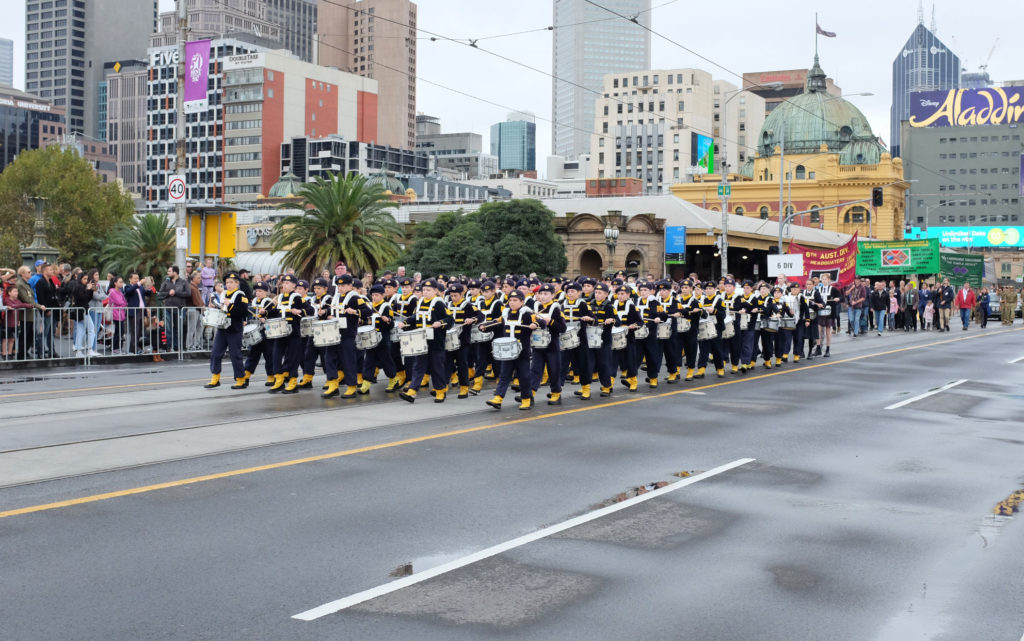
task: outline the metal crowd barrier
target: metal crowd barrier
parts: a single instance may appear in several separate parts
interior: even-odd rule
[[[116,358],[151,358],[155,355],[181,358],[187,355],[207,353],[211,350],[214,330],[202,325],[202,308],[149,307],[145,308],[114,308],[108,307],[66,308],[43,310],[19,308],[0,308],[0,363],[23,364],[79,360],[85,363]]]

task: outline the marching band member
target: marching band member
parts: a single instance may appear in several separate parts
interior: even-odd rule
[[[495,284],[490,281],[484,281],[480,288],[481,294],[477,301],[476,306],[482,315],[481,324],[490,323],[500,319],[503,305],[499,296],[495,290]],[[476,368],[474,381],[471,390],[475,394],[482,390],[483,381],[489,367],[492,371],[495,378],[499,369],[492,357],[492,342],[488,340],[476,344]]]
[[[591,347],[590,352],[593,358],[594,367],[598,374],[601,389],[600,396],[607,397],[613,393],[613,381],[616,365],[611,348],[611,327],[621,324],[608,297],[611,288],[605,283],[601,282],[593,285],[593,301],[588,303],[590,314],[581,320],[602,327],[601,337],[602,341],[600,347]]]
[[[363,394],[369,394],[371,382],[375,382],[377,369],[383,371],[388,380],[389,387],[397,384],[397,370],[391,355],[391,333],[398,330],[393,327],[393,312],[386,296],[386,287],[380,284],[370,287],[369,292],[371,299],[370,306],[372,323],[381,336],[381,341],[373,348],[365,352],[362,374],[362,381],[359,392]]]
[[[637,362],[644,361],[647,375],[646,380],[650,388],[656,388],[661,367],[661,348],[657,334],[658,326],[668,318],[661,305],[659,300],[654,294],[654,285],[646,281],[642,281],[637,284],[638,294],[636,300],[636,307],[640,317],[641,329],[634,333],[636,340]],[[647,337],[636,337],[637,332],[641,333],[646,329]]]
[[[702,313],[702,318],[712,318],[715,325],[716,334],[713,338],[699,341],[699,347],[698,368],[696,378],[703,378],[708,361],[710,356],[719,378],[724,377],[724,361],[722,357],[720,336],[724,328],[724,321],[726,312],[723,301],[717,292],[717,285],[712,281],[707,281],[704,285],[705,294],[697,301]]]
[[[731,370],[732,374],[738,374],[741,362],[742,340],[740,329],[740,318],[737,314],[742,298],[741,294],[736,291],[735,282],[732,278],[726,278],[723,282],[721,298],[726,311],[726,317],[720,341],[724,362],[731,364]],[[728,327],[731,323],[733,336],[725,338],[724,334],[730,331]]]
[[[760,339],[760,354],[763,359],[764,368],[771,369],[772,365],[772,351],[774,344],[774,332],[769,331],[767,327],[767,320],[770,316],[770,311],[768,305],[772,298],[769,287],[766,283],[762,282],[759,287],[759,293],[756,298],[756,305],[757,319],[761,321],[762,328],[757,332]],[[756,364],[757,354],[754,354],[750,367],[753,368]]]
[[[344,319],[341,331],[341,343],[328,349],[335,351],[336,357],[346,388],[340,398],[354,398],[358,392],[360,374],[355,343],[356,334],[363,318],[368,319],[372,316],[372,312],[355,287],[355,281],[349,273],[336,278],[336,291],[331,312],[335,318]],[[338,392],[340,385],[339,377],[336,373],[333,386],[329,386],[323,397],[332,396]]]
[[[656,283],[656,289],[659,303],[666,317],[665,322],[670,324],[669,339],[658,339],[658,344],[661,351],[661,358],[664,363],[667,375],[666,382],[673,385],[679,380],[681,363],[681,342],[675,325],[682,314],[670,280],[663,280]]]
[[[526,384],[530,379],[531,346],[530,341],[532,331],[541,327],[533,313],[524,306],[526,296],[520,291],[514,290],[508,293],[507,308],[503,311],[499,320],[484,324],[490,332],[492,327],[497,338],[514,338],[520,342],[520,355],[514,360],[499,361],[499,375],[494,397],[485,403],[496,409],[501,409],[503,399],[514,376],[524,383],[520,386],[521,392],[520,410],[532,409],[533,403],[533,391],[530,385]]]
[[[829,273],[823,273],[819,287],[819,293],[821,297],[821,303],[817,317],[819,336],[817,343],[816,355],[820,356],[829,357],[834,318],[837,314],[840,300],[839,290],[832,286]],[[827,307],[830,312],[826,315],[822,315],[820,311]],[[822,355],[821,344],[824,339],[825,351]]]
[[[586,336],[586,324],[583,318],[590,315],[589,306],[582,296],[582,285],[575,281],[566,284],[564,288],[565,298],[561,305],[563,321],[578,323],[579,327],[577,331],[578,346],[563,353],[562,379],[566,380],[570,367],[573,374],[573,382],[581,385],[580,390],[576,390],[574,394],[584,400],[591,400],[590,391],[593,378],[593,364]]]
[[[454,283],[448,287],[449,303],[449,312],[453,320],[454,327],[460,328],[459,332],[460,348],[447,354],[446,376],[449,380],[454,372],[459,388],[458,398],[463,399],[468,397],[470,392],[469,354],[474,351],[474,346],[471,342],[471,331],[473,324],[481,321],[483,316],[465,295],[465,287],[460,283]]]
[[[225,276],[225,301],[221,308],[228,314],[229,324],[226,328],[217,329],[212,346],[210,367],[211,381],[203,387],[210,389],[220,386],[220,377],[224,353],[228,350],[236,383],[230,389],[245,389],[248,385],[245,372],[241,349],[242,331],[249,314],[248,300],[239,289],[239,278],[237,273],[231,272]]]
[[[694,285],[688,280],[684,280],[680,286],[680,295],[678,300],[681,316],[691,324],[688,330],[679,334],[681,347],[687,370],[685,381],[693,381],[698,354],[698,342],[697,337],[699,320],[702,313],[697,296],[694,295],[693,290]]]
[[[546,367],[550,389],[548,405],[560,405],[562,388],[564,380],[562,374],[562,356],[559,338],[566,328],[560,304],[554,301],[556,287],[549,283],[541,286],[537,293],[534,311],[540,325],[550,333],[550,343],[544,348],[532,348],[531,375],[532,389],[534,398],[543,380]]]
[[[267,378],[265,386],[269,387],[275,384],[275,374],[271,343],[265,338],[250,348],[244,364],[246,381],[250,378],[255,371],[261,357],[264,361],[265,371]],[[269,287],[265,282],[257,282],[253,284],[254,298],[252,303],[251,312],[260,326],[259,332],[263,332],[262,326],[268,311],[273,304],[273,299],[268,297]]]
[[[734,305],[740,324],[741,344],[739,374],[744,374],[753,367],[755,345],[759,337],[759,332],[757,325],[759,315],[758,296],[753,290],[753,284],[750,280],[743,282],[743,292],[738,300]],[[746,330],[742,328],[746,320]]]
[[[815,344],[817,338],[817,330],[816,315],[822,301],[819,292],[815,289],[812,279],[806,278],[804,289],[799,296],[799,310],[800,314],[795,335],[795,349],[794,362],[798,362],[804,356],[804,343],[807,342],[807,360],[813,360]]]
[[[431,278],[421,283],[422,296],[418,300],[412,315],[407,321],[396,323],[397,328],[409,331],[420,329],[426,330],[428,343],[428,354],[411,357],[411,368],[408,389],[400,393],[400,397],[411,403],[415,401],[416,394],[423,383],[424,376],[429,374],[434,393],[435,403],[444,402],[447,389],[447,379],[445,375],[445,333],[452,324],[452,319],[444,302],[439,295],[437,282]]]
[[[627,285],[621,284],[616,289],[616,299],[613,305],[613,310],[619,320],[619,325],[628,327],[626,348],[620,351],[618,358],[619,367],[625,374],[625,383],[631,392],[637,392],[638,382],[639,357],[635,335],[635,331],[642,323],[641,317],[631,297],[632,291]]]
[[[772,354],[774,354],[776,367],[781,367],[783,362],[782,358],[784,341],[784,332],[781,328],[781,321],[782,317],[791,315],[790,309],[783,297],[783,289],[779,286],[775,286],[772,291],[772,296],[766,306],[766,313],[770,319],[775,319],[778,323],[778,329],[771,330],[767,333],[772,334],[770,347],[771,353],[765,356],[766,366],[770,368],[771,364]]]
[[[414,291],[414,280],[408,276],[404,276],[397,281],[402,291],[395,293],[389,302],[393,311],[396,322],[412,315],[418,301]],[[405,383],[408,377],[408,370],[404,359],[401,354],[400,343],[393,340],[391,346],[392,356],[397,372],[397,381],[393,386],[390,382],[386,392],[392,393]]]
[[[287,318],[290,328],[290,335],[273,341],[273,355],[276,373],[275,384],[268,391],[272,393],[280,392],[297,393],[299,364],[302,357],[302,339],[300,335],[300,320],[306,313],[306,306],[300,295],[294,291],[298,281],[294,275],[288,274],[280,278],[278,285],[280,292],[275,299],[275,307],[270,310],[268,318]]]
[[[301,367],[303,375],[298,385],[298,389],[311,389],[314,376],[318,352],[313,343],[312,335],[306,337],[302,337],[302,356]],[[300,279],[296,285],[296,293],[300,295],[307,306],[311,317],[317,312],[313,301],[315,294],[311,294],[308,281]]]
[[[799,284],[794,281],[788,281],[786,285],[788,292],[783,294],[782,299],[785,304],[789,312],[784,316],[798,318],[800,311],[799,290]],[[781,340],[781,362],[788,362],[789,353],[794,349],[794,341],[795,327],[792,328],[782,327],[780,332]],[[798,352],[798,348],[794,353],[794,362],[799,362]],[[776,354],[777,359],[780,357]]]

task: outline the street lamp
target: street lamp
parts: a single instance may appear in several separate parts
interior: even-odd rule
[[[728,204],[730,193],[727,177],[728,163],[727,145],[723,144],[722,151],[722,162],[720,178],[720,197],[722,202],[721,245],[721,277],[725,277],[728,272]],[[767,83],[739,89],[728,93],[732,94],[720,103],[721,118],[720,133],[720,139],[725,143],[728,132],[726,125],[727,121],[727,104],[739,94],[756,89],[769,89],[777,92],[783,88],[784,83],[779,80]]]
[[[605,242],[609,252],[609,267],[614,269],[614,253],[619,235],[619,229],[610,220],[604,230]]]

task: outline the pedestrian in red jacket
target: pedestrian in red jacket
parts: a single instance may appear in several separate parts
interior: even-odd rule
[[[955,301],[955,305],[959,310],[964,332],[968,329],[971,313],[976,303],[975,292],[971,289],[970,284],[965,282],[962,287],[956,295]]]

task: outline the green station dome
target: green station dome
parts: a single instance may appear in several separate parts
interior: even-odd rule
[[[767,157],[775,154],[775,148],[782,145],[784,128],[784,149],[786,153],[803,154],[820,154],[822,145],[826,145],[829,152],[840,152],[840,165],[877,164],[885,150],[874,135],[866,118],[858,108],[843,98],[828,94],[826,90],[826,75],[820,67],[817,54],[813,66],[808,74],[805,92],[783,102],[767,116],[758,138],[758,149],[760,156]]]
[[[294,196],[303,183],[294,175],[289,172],[285,172],[279,179],[270,189],[268,193],[268,198],[284,198]]]

